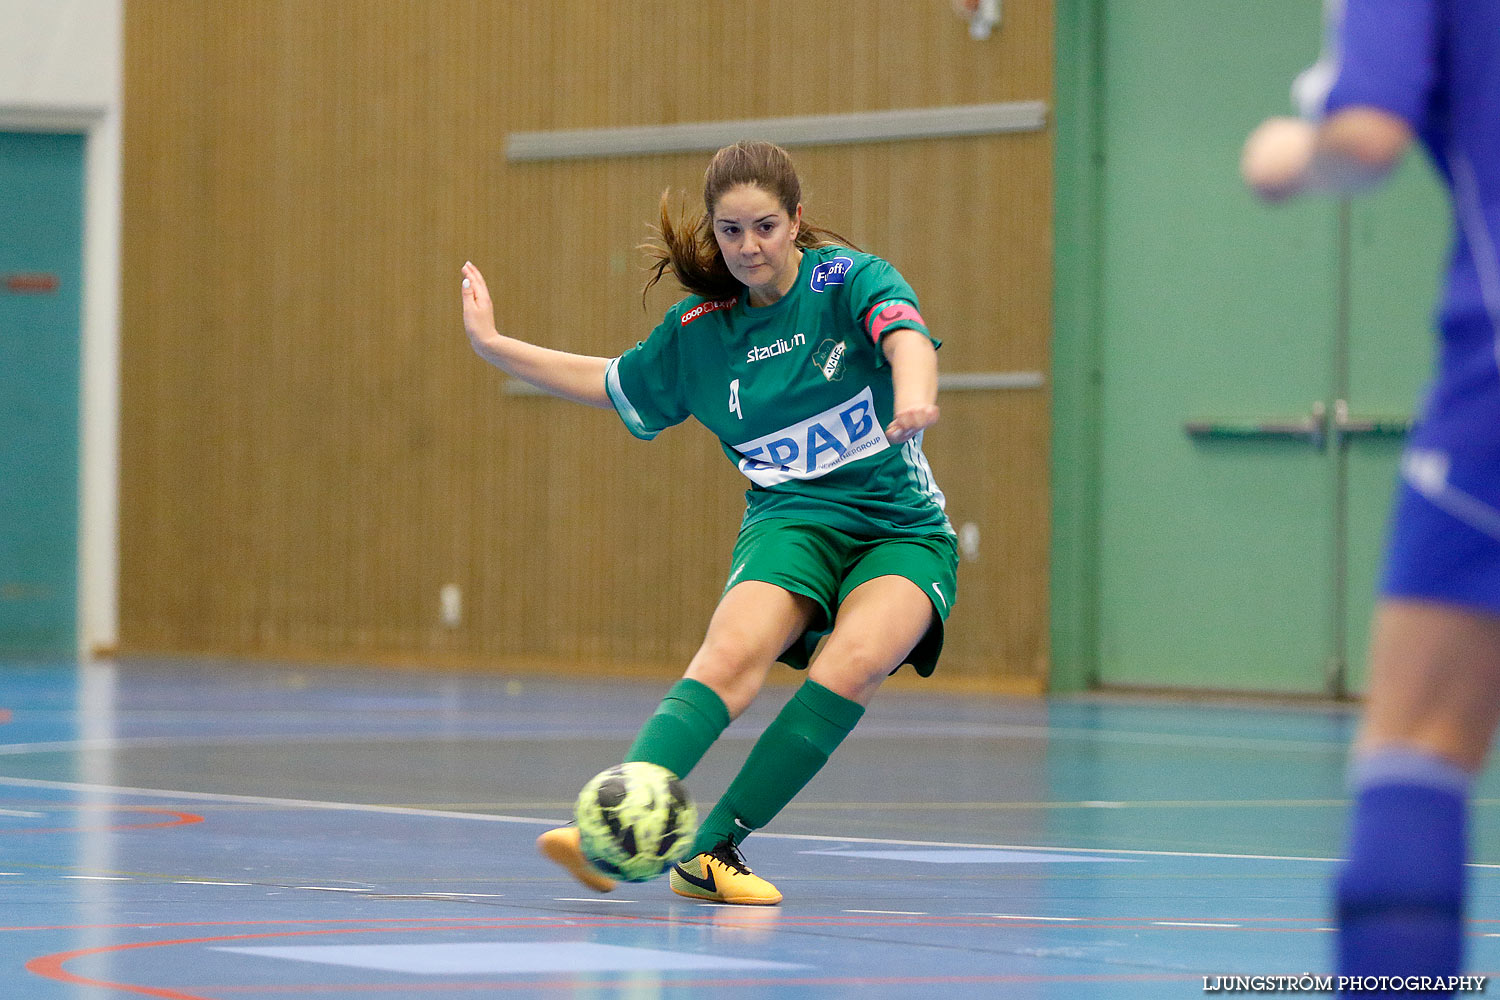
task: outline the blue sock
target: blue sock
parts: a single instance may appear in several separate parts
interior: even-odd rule
[[[1348,843],[1348,860],[1337,877],[1338,973],[1344,976],[1417,975],[1444,976],[1459,974],[1463,953],[1464,865],[1466,858],[1466,804],[1471,778],[1467,772],[1441,757],[1409,749],[1392,747],[1359,757],[1351,765],[1350,780],[1355,800]]]

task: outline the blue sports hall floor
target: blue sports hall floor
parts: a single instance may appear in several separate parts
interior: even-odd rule
[[[1342,841],[1344,750],[1355,720],[1347,707],[1269,707],[1093,697],[1019,700],[885,692],[831,763],[773,825],[747,841],[746,857],[786,895],[778,908],[714,906],[675,897],[661,880],[591,896],[533,854],[534,835],[568,817],[576,788],[620,755],[666,685],[217,662],[132,660],[97,664],[0,662],[0,999],[151,997],[178,1000],[311,997],[828,998],[1161,998],[1205,996],[1205,977],[1329,972],[1326,886]],[[1477,791],[1469,946],[1472,971],[1500,969],[1496,785],[1488,776]],[[710,805],[790,689],[772,686],[687,781],[702,808]]]

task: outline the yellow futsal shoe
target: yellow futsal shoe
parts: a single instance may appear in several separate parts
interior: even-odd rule
[[[754,874],[732,840],[727,839],[709,852],[700,854],[672,867],[669,878],[670,889],[681,896],[708,901],[748,905],[775,905],[783,899],[782,895],[772,884]]]
[[[611,892],[618,884],[600,872],[588,861],[581,848],[581,834],[576,826],[566,826],[547,831],[539,836],[536,842],[538,851],[546,858],[563,868],[580,883],[593,890],[602,893]]]

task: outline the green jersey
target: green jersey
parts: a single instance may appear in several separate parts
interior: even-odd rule
[[[893,418],[893,381],[878,338],[896,329],[915,329],[931,337],[920,317],[914,292],[892,265],[875,256],[832,246],[804,250],[796,283],[780,300],[766,307],[749,307],[745,296],[717,301],[690,295],[672,307],[650,337],[608,364],[606,382],[609,398],[631,433],[646,440],[692,415],[719,438],[725,454],[750,481],[744,525],[774,517],[810,519],[862,537],[953,533],[944,511],[944,500],[921,448],[921,433],[897,446],[883,432]]]

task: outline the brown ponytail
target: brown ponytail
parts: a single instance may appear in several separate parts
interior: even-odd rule
[[[745,287],[732,275],[724,261],[711,227],[714,205],[725,192],[739,185],[752,185],[775,197],[789,218],[794,218],[801,199],[800,183],[788,153],[770,142],[746,140],[718,150],[705,172],[704,213],[673,219],[669,204],[670,189],[663,192],[660,205],[660,226],[653,228],[660,242],[645,243],[641,248],[654,260],[647,268],[652,274],[643,288],[643,298],[669,269],[685,291],[714,301],[742,295]],[[861,249],[838,234],[809,224],[805,218],[794,242],[803,249],[835,245]]]

